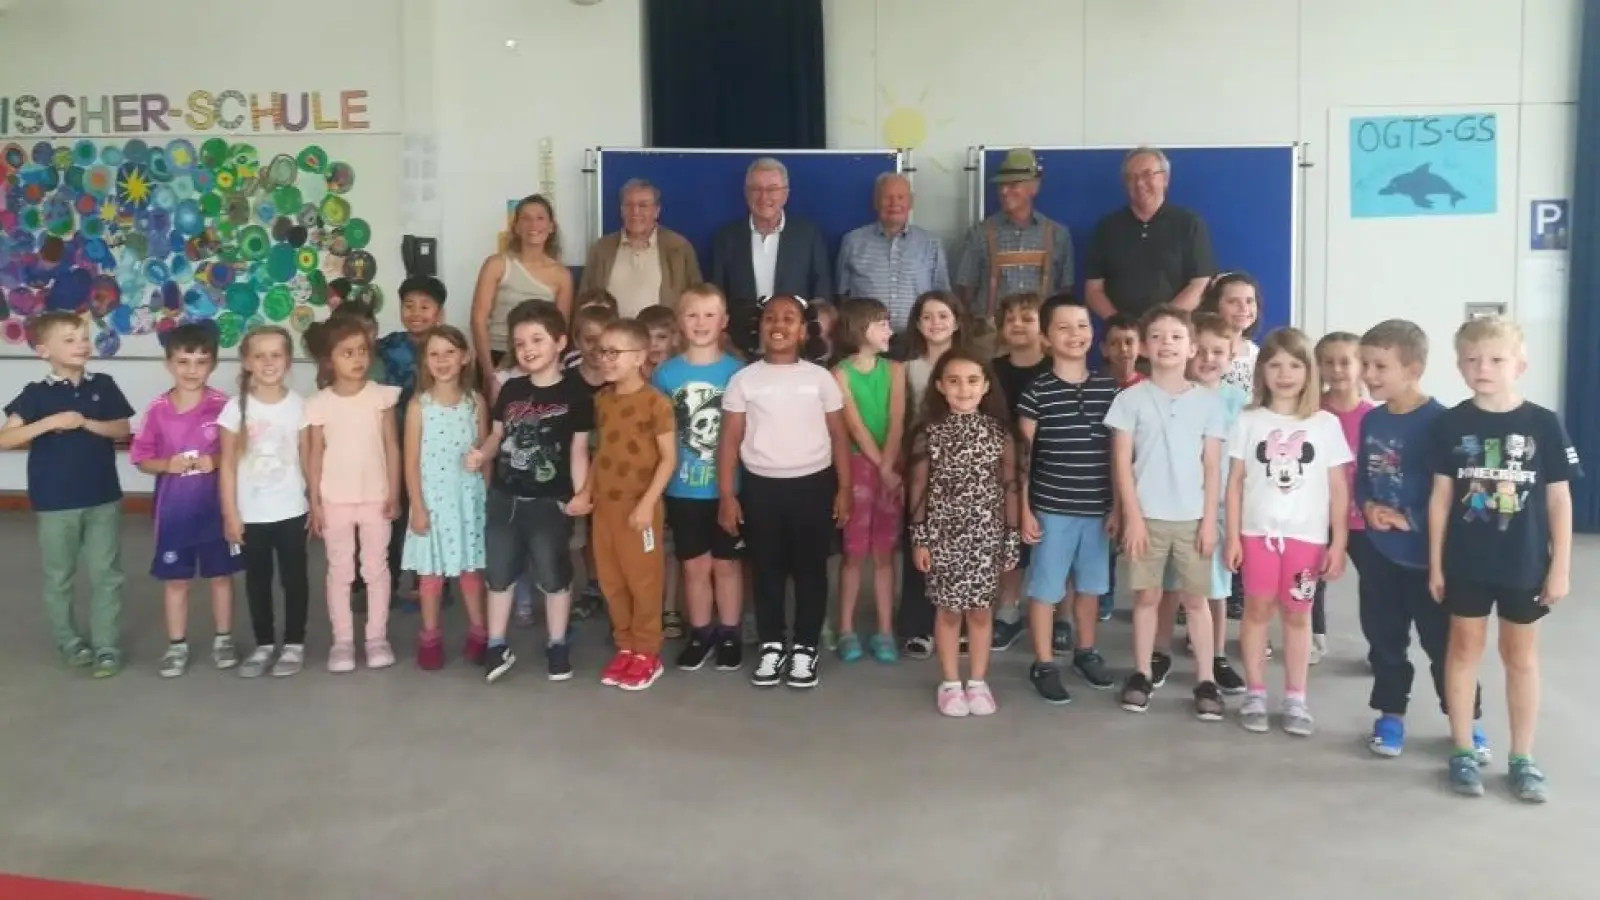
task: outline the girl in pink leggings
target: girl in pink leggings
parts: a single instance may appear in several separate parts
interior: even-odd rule
[[[350,597],[356,572],[357,536],[359,532],[360,569],[368,590],[364,653],[369,669],[394,665],[395,657],[386,636],[392,586],[387,557],[391,523],[396,518],[402,464],[394,410],[400,389],[368,381],[374,340],[361,319],[334,314],[308,342],[318,360],[321,390],[306,403],[305,414],[310,436],[307,482],[309,486],[312,531],[324,538],[327,560],[326,594],[333,634],[328,666],[330,672],[349,672],[355,668],[354,629]]]
[[[1267,637],[1274,611],[1281,611],[1284,635],[1285,693],[1282,706],[1282,728],[1289,734],[1308,737],[1315,730],[1306,695],[1312,637],[1311,615],[1318,579],[1338,579],[1344,565],[1348,526],[1348,485],[1343,468],[1353,461],[1337,418],[1320,408],[1321,391],[1310,343],[1300,331],[1286,328],[1271,333],[1263,343],[1254,373],[1252,406],[1239,415],[1227,446],[1232,461],[1227,494],[1228,566],[1241,572],[1246,604],[1239,634],[1248,692],[1239,713],[1242,726],[1255,733],[1269,729],[1265,674]]]

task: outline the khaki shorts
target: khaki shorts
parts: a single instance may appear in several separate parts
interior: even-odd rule
[[[1126,568],[1127,582],[1132,591],[1163,590],[1169,568],[1178,590],[1205,598],[1212,591],[1212,559],[1199,553],[1196,544],[1199,521],[1168,521],[1145,519],[1150,546],[1143,558],[1134,559],[1124,555],[1120,559]]]

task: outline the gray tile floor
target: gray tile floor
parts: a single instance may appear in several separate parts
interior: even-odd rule
[[[1502,788],[1505,729],[1499,674],[1486,667],[1491,731],[1501,752],[1489,797],[1473,802],[1446,794],[1440,773],[1448,742],[1429,687],[1419,681],[1410,748],[1401,760],[1377,761],[1361,747],[1367,683],[1350,579],[1332,590],[1332,659],[1313,671],[1312,700],[1322,730],[1308,741],[1193,720],[1184,701],[1191,681],[1182,665],[1146,716],[1124,714],[1108,695],[1074,687],[1076,702],[1063,710],[1037,703],[1025,685],[1026,657],[1015,650],[999,657],[993,679],[1002,708],[993,720],[942,720],[932,708],[932,663],[826,665],[816,692],[755,692],[740,674],[670,672],[649,692],[636,696],[598,686],[604,652],[598,624],[585,628],[574,682],[544,682],[536,657],[492,688],[459,662],[430,675],[410,664],[414,619],[398,616],[392,632],[403,661],[395,670],[333,677],[325,673],[326,620],[313,600],[312,668],[292,680],[247,682],[200,666],[173,683],[154,673],[162,642],[157,585],[141,575],[150,556],[149,526],[130,517],[125,541],[128,671],[99,683],[58,666],[44,634],[31,520],[0,515],[8,626],[0,632],[0,871],[226,898],[609,897],[1227,898],[1600,897],[1600,861],[1594,849],[1600,778],[1587,764],[1600,750],[1585,639],[1600,627],[1591,588],[1600,572],[1600,540],[1580,539],[1576,595],[1548,621],[1541,757],[1556,793],[1546,808],[1521,807]],[[1102,644],[1115,664],[1127,662],[1127,625],[1113,622]],[[208,632],[204,603],[195,602],[193,634]]]

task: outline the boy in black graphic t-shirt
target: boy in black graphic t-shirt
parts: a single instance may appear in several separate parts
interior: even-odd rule
[[[1430,465],[1434,474],[1429,514],[1429,585],[1452,618],[1445,678],[1452,736],[1457,749],[1450,762],[1449,781],[1454,792],[1476,797],[1483,793],[1482,776],[1473,755],[1471,732],[1476,670],[1485,646],[1488,614],[1498,609],[1500,653],[1505,662],[1511,734],[1510,779],[1512,791],[1526,802],[1544,802],[1547,791],[1544,775],[1533,762],[1532,749],[1538,701],[1537,622],[1568,593],[1572,542],[1570,480],[1581,475],[1577,455],[1555,413],[1520,398],[1514,382],[1526,367],[1522,333],[1514,323],[1492,316],[1466,322],[1455,335],[1459,369],[1475,396],[1437,417],[1430,432]]]

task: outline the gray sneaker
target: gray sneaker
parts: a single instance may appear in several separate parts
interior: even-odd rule
[[[95,663],[95,655],[93,650],[86,644],[80,642],[67,647],[61,648],[60,652],[63,660],[70,666],[74,668],[89,668]]]
[[[239,673],[241,678],[258,678],[264,674],[272,663],[276,648],[268,644],[255,648],[239,667]]]
[[[1530,803],[1545,803],[1548,798],[1548,790],[1545,776],[1532,759],[1521,758],[1511,760],[1509,778],[1512,793],[1520,800]]]
[[[1457,754],[1449,758],[1448,781],[1450,789],[1456,794],[1472,797],[1481,797],[1485,793],[1480,767],[1473,756]]]
[[[1255,733],[1266,733],[1269,729],[1269,717],[1266,699],[1263,695],[1247,695],[1239,708],[1239,720],[1241,725],[1245,730]]]
[[[1295,736],[1308,737],[1315,733],[1315,721],[1303,699],[1285,699],[1282,709],[1282,719],[1281,726],[1285,733]]]
[[[271,669],[271,675],[276,678],[292,676],[300,672],[304,664],[304,644],[285,644],[276,662]]]
[[[186,672],[189,662],[189,648],[186,642],[170,643],[160,662],[160,676],[164,678],[174,678],[182,676]]]
[[[214,637],[211,654],[215,668],[219,670],[227,670],[236,667],[239,663],[238,653],[232,634],[219,634]]]

